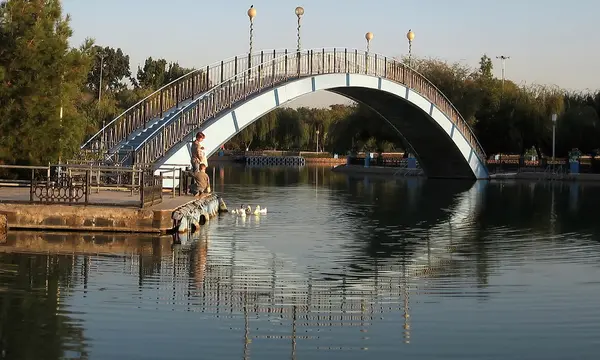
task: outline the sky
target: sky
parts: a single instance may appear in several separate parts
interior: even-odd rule
[[[224,0],[218,1],[196,0],[63,0],[64,11],[71,15],[73,32],[72,45],[77,46],[87,38],[94,38],[98,45],[120,48],[130,57],[133,74],[147,57],[162,58],[186,67],[200,67],[247,52],[249,45],[249,22],[247,11],[251,4],[258,10],[254,23],[254,50],[296,48],[296,6],[304,6],[305,12],[302,21],[302,48],[340,47],[365,49],[365,32],[374,32],[370,51],[393,57],[404,55],[408,50],[406,34],[409,29],[414,31],[413,56],[432,57],[453,62],[458,61],[475,67],[484,52],[494,60],[494,71],[500,78],[501,64],[496,56],[503,55],[512,57],[506,63],[506,77],[520,84],[549,84],[572,90],[600,89],[600,75],[595,64],[600,64],[599,27],[595,24],[600,13],[600,0],[423,0],[417,1],[387,0],[307,0],[299,1],[277,0]],[[320,106],[340,102],[337,94],[310,94],[300,100],[304,105]]]

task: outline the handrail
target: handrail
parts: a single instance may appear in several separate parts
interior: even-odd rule
[[[153,137],[157,133],[170,124],[171,123],[163,123],[148,135],[144,141],[137,146],[134,150],[135,151],[139,150],[147,140]],[[210,89],[209,91],[201,95],[200,95],[198,99],[177,111],[177,113],[173,116],[174,120],[179,114],[179,116],[191,106],[195,105],[195,103],[200,101],[211,93]],[[267,61],[271,62],[283,59],[287,56],[294,55],[295,53],[288,53],[279,57],[275,57]],[[242,72],[235,75],[234,78],[239,78],[244,76],[248,72],[248,68],[242,71]],[[224,84],[231,82],[231,78],[225,81],[218,84],[213,87],[216,88]],[[259,67],[264,66],[264,62],[249,69],[251,71]]]
[[[292,79],[316,75],[336,73],[354,73],[382,77],[407,86],[427,98],[446,114],[475,150],[477,156],[483,161],[486,157],[483,149],[470,126],[446,96],[430,81],[414,69],[394,59],[389,59],[385,56],[356,49],[323,49],[303,50],[299,53],[295,50],[286,51],[285,55],[271,58],[229,78],[214,86],[199,98],[178,111],[170,122],[163,124],[134,149],[134,162],[151,162],[164,155],[171,146],[180,141],[205,121],[214,117],[221,111],[231,107],[235,102]],[[241,77],[243,82],[236,81]]]
[[[125,118],[144,104],[148,104],[153,99],[171,88],[179,85],[186,80],[192,79],[191,90],[187,89],[188,97],[179,98],[179,94],[176,94],[175,102],[178,106],[179,101],[185,101],[210,89],[210,71],[216,69],[220,69],[219,77],[225,76],[224,66],[229,65],[235,61],[234,74],[237,73],[238,63],[248,68],[248,58],[251,64],[255,60],[259,60],[264,51],[261,51],[250,54],[246,53],[235,56],[221,61],[215,62],[205,67],[199,68],[187,73],[156,90],[127,109],[112,120],[93,135],[79,148],[82,150],[90,146],[95,141],[102,137],[109,137],[105,135],[110,129],[115,127],[117,122],[121,119]],[[138,119],[136,119],[134,126],[128,126],[117,136],[108,143],[108,148],[98,150],[108,150],[113,146],[126,139],[129,134],[138,129],[149,120],[155,117],[158,113],[154,107],[150,112],[150,116],[144,113],[149,110],[142,109],[143,114],[138,115]],[[203,91],[194,91],[203,89],[202,84],[194,84],[193,79],[194,75],[206,77],[206,89]],[[163,99],[161,95],[160,104],[160,112],[161,118],[163,111],[172,108],[172,106],[164,108]],[[285,49],[275,49],[275,51],[282,51]]]

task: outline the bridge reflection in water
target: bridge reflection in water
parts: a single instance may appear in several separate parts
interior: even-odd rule
[[[51,263],[59,261],[66,269],[55,283],[57,310],[61,304],[61,298],[67,302],[72,288],[80,283],[85,293],[97,274],[120,273],[137,279],[140,302],[152,298],[154,306],[182,311],[207,313],[225,317],[243,313],[245,326],[244,333],[244,354],[248,353],[252,338],[289,339],[294,353],[296,339],[316,339],[324,328],[337,327],[358,327],[362,333],[367,333],[374,319],[380,319],[385,313],[403,314],[402,340],[407,343],[411,340],[410,307],[412,294],[428,291],[427,282],[420,282],[422,278],[457,273],[453,268],[463,266],[456,252],[465,235],[461,227],[467,218],[474,216],[483,192],[475,186],[459,195],[445,219],[429,224],[426,239],[408,245],[407,251],[398,257],[382,258],[377,257],[341,268],[320,268],[316,270],[298,265],[291,259],[273,253],[259,244],[240,241],[210,233],[211,227],[205,227],[198,233],[182,239],[182,245],[173,245],[173,236],[146,238],[127,235],[84,235],[73,233],[38,234],[21,232],[11,233],[0,246],[0,256],[7,256],[11,253],[34,254],[39,261],[47,261],[46,271],[30,273],[29,277],[45,277],[45,292],[50,291]],[[266,319],[273,325],[289,326],[288,335],[266,335],[250,324],[254,321],[262,322]],[[460,276],[471,276],[462,269]],[[109,257],[119,261],[102,261]],[[299,328],[311,330],[299,332]]]

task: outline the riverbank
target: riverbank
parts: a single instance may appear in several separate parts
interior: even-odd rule
[[[364,174],[381,175],[385,175],[395,177],[416,176],[421,177],[425,176],[421,169],[412,169],[397,167],[379,167],[377,166],[365,167],[361,165],[345,165],[340,165],[333,168],[332,171],[335,172],[350,174]]]
[[[29,196],[29,188],[0,188],[0,232],[11,230],[36,230],[98,232],[147,233],[161,234],[172,230],[174,225],[173,215],[179,209],[192,206],[202,207],[206,202],[215,200],[209,196],[198,198],[191,196],[184,196],[170,197],[164,194],[162,202],[145,208],[140,208],[135,200],[130,197],[128,193],[115,191],[105,191],[94,195],[94,205],[79,205],[28,203],[24,200]]]
[[[600,174],[591,174],[587,173],[573,174],[564,173],[562,174],[554,174],[547,172],[514,172],[512,173],[502,173],[490,174],[489,181],[501,181],[516,180],[539,181],[592,182],[600,182]],[[359,165],[340,165],[333,168],[332,171],[341,173],[366,175],[366,174],[382,176],[397,177],[413,176],[426,177],[421,169],[412,169],[393,167],[378,167],[376,166],[366,167]]]
[[[561,174],[554,174],[547,172],[516,172],[512,173],[498,173],[490,175],[490,180],[500,181],[507,180],[523,180],[546,181],[565,181],[588,182],[596,182],[600,181],[600,174],[578,173],[580,174],[569,174],[565,173]]]

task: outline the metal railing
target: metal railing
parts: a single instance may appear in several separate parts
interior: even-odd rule
[[[163,180],[162,175],[153,175],[152,173],[140,172],[141,178],[140,185],[141,183],[140,194],[140,207],[142,208],[156,204],[162,202],[163,197],[162,194],[162,188]]]
[[[21,187],[21,189],[6,190],[0,196],[0,202],[17,203],[63,204],[70,205],[106,205],[117,206],[138,203],[141,208],[162,202],[163,180],[162,175],[153,175],[154,170],[150,167],[138,165],[131,168],[68,164],[56,164],[58,165],[36,166],[0,165],[0,170],[6,169],[12,171],[10,179],[0,179],[0,187]],[[119,190],[126,190],[131,193],[129,198],[134,197],[132,201],[114,194],[119,194]],[[23,191],[23,187],[29,188],[28,194]],[[140,200],[134,200],[137,194]],[[101,194],[101,190],[106,190]]]
[[[102,128],[81,146],[81,150],[90,152],[94,155],[103,155],[107,152],[126,139],[135,131],[146,127],[149,121],[156,118],[162,118],[165,111],[179,106],[181,102],[192,99],[207,91],[215,84],[219,84],[245,70],[249,68],[251,64],[259,64],[270,60],[269,56],[280,56],[285,50],[275,50],[271,52],[265,52],[255,53],[251,55],[245,54],[215,63],[188,73],[155,91],[128,109]]]
[[[402,63],[384,56],[357,50],[341,49],[317,49],[319,50],[285,51],[281,57],[275,51],[263,61],[245,71],[238,73],[213,87],[201,97],[180,110],[174,115],[173,120],[158,127],[139,145],[135,149],[133,154],[135,163],[151,163],[163,157],[170,148],[184,139],[193,131],[197,129],[207,121],[218,116],[222,111],[232,108],[236,103],[276,86],[283,84],[291,80],[315,75],[340,73],[361,74],[384,78],[406,86],[428,99],[449,118],[470,144],[483,162],[486,158],[485,153],[470,127],[450,101],[429,81],[422,75]],[[264,54],[260,56],[265,59]]]

